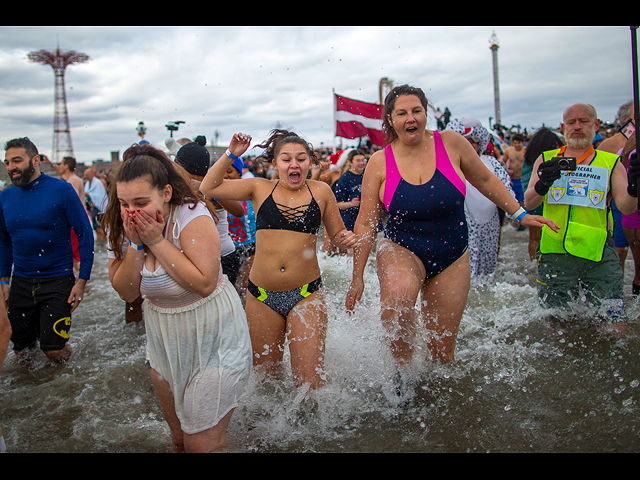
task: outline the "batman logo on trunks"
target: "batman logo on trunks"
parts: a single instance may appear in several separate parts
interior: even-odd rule
[[[69,338],[69,332],[71,324],[71,317],[63,317],[55,322],[53,328],[54,332],[61,337],[67,339]]]

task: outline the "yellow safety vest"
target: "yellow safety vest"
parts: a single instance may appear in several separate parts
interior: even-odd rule
[[[540,252],[544,254],[549,253],[569,254],[582,258],[598,262],[602,260],[604,249],[608,235],[608,222],[610,207],[599,209],[574,205],[548,204],[545,194],[543,216],[555,222],[559,227],[559,232],[554,232],[547,226],[543,226],[540,244]],[[605,195],[611,190],[611,180],[613,170],[619,158],[616,154],[596,150],[594,159],[589,166],[607,168],[609,172],[609,181],[608,190]],[[543,160],[547,161],[556,156],[559,150],[543,152]]]

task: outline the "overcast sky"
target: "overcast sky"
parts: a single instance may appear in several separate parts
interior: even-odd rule
[[[95,158],[109,159],[111,150],[123,151],[139,139],[135,129],[141,120],[148,127],[146,139],[162,148],[168,135],[167,122],[184,121],[173,137],[205,135],[209,144],[218,130],[218,145],[227,145],[232,134],[239,131],[249,133],[259,144],[277,124],[292,128],[316,146],[334,144],[333,93],[368,102],[379,102],[378,81],[385,76],[398,85],[406,83],[422,88],[434,106],[450,109],[454,118],[475,117],[488,127],[490,116],[495,122],[492,61],[489,39],[494,30],[499,40],[498,60],[502,125],[534,129],[543,125],[558,127],[564,109],[576,101],[594,104],[602,121],[614,122],[619,105],[633,98],[630,27],[405,27],[0,27],[0,129],[2,142],[18,136],[29,136],[43,153],[51,155],[53,135],[54,79],[52,67],[28,62],[27,53],[37,50],[73,50],[87,54],[91,61],[66,68],[66,90],[74,153],[80,162],[91,163]],[[436,126],[432,115],[428,127]]]

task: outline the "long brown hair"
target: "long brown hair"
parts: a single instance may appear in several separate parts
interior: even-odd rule
[[[147,177],[152,187],[162,191],[167,184],[172,186],[172,196],[170,203],[174,205],[192,204],[191,208],[195,208],[198,202],[203,201],[216,221],[217,215],[214,207],[193,185],[187,172],[180,166],[171,161],[165,153],[148,144],[140,145],[135,143],[123,153],[123,162],[113,174],[108,204],[101,222],[103,229],[108,232],[109,247],[113,250],[117,261],[122,258],[122,252],[120,246],[124,240],[124,229],[120,211],[120,204],[117,194],[117,183],[126,183],[142,177]]]

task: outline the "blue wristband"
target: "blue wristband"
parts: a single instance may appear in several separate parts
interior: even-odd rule
[[[144,250],[145,246],[146,245],[138,245],[130,241],[129,240],[129,245],[134,248],[134,249],[139,251]]]
[[[520,222],[523,221],[522,220],[528,213],[525,209],[521,207],[518,211],[514,213],[513,217],[515,217],[519,223]],[[516,216],[517,214],[517,218]]]
[[[2,280],[1,282],[0,280],[0,285],[3,284],[9,284],[11,283],[7,280]]]
[[[227,149],[225,153],[228,157],[235,161],[236,160],[240,157],[238,157],[231,153],[229,149]]]

